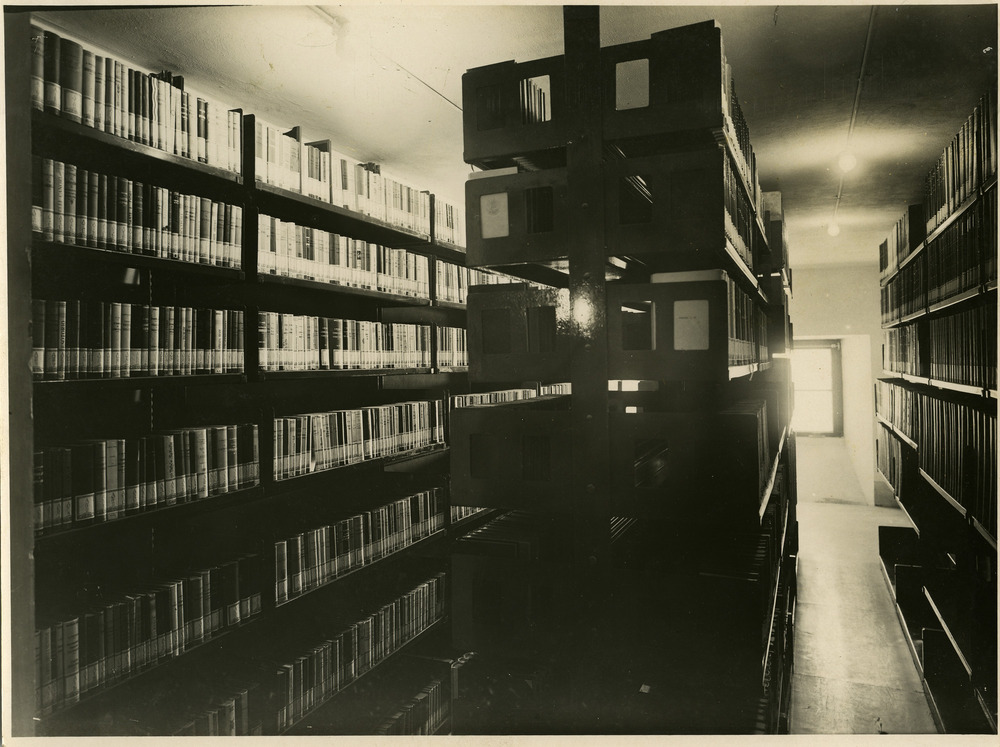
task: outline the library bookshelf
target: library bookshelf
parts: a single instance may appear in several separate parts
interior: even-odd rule
[[[4,12],[8,192],[7,246],[11,417],[10,534],[13,735],[17,736],[210,735],[357,733],[450,733],[457,673],[467,658],[449,656],[450,582],[446,553],[448,539],[486,519],[486,512],[450,504],[447,463],[451,396],[469,392],[465,354],[465,297],[469,282],[460,213],[431,194],[392,181],[374,164],[345,163],[326,141],[304,142],[299,128],[275,129],[246,111],[200,99],[176,74],[142,72],[141,61],[119,61],[24,10]],[[342,714],[366,697],[384,708],[346,726]],[[336,170],[358,194],[336,193]],[[474,282],[499,282],[500,276],[482,270]]]
[[[660,32],[643,42],[600,48],[597,8],[564,9],[565,55],[527,62],[505,62],[467,71],[463,79],[466,161],[481,169],[466,184],[468,264],[502,270],[526,283],[473,288],[468,297],[469,376],[473,385],[510,386],[509,398],[463,403],[451,415],[451,488],[461,502],[502,512],[456,542],[452,557],[453,646],[477,650],[477,676],[465,679],[464,708],[478,715],[477,733],[770,733],[786,731],[794,625],[797,534],[791,386],[788,367],[790,274],[787,268],[780,195],[760,191],[754,155],[714,22]],[[517,397],[527,382],[559,385],[544,397]],[[506,695],[475,706],[502,681]]]
[[[992,94],[985,96],[927,177],[924,202],[910,207],[881,247],[884,376],[876,384],[877,465],[880,473],[910,521],[910,527],[880,527],[880,553],[886,580],[939,730],[950,733],[997,733],[996,569],[997,545],[996,419],[997,415],[996,352],[996,103]]]

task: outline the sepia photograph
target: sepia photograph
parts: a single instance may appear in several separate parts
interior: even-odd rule
[[[840,4],[386,3],[3,3],[3,257],[0,284],[2,744],[155,743],[161,738],[237,737],[264,745],[279,736],[317,744],[450,736],[468,744],[812,742],[823,737],[867,742],[997,744],[997,693],[997,3]]]

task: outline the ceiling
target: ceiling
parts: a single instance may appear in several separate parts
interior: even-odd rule
[[[610,6],[601,8],[602,45],[645,39],[654,31],[709,19],[718,21],[757,156],[762,188],[782,191],[793,267],[877,261],[878,247],[908,204],[920,201],[925,175],[986,90],[996,90],[997,5],[877,6],[850,149],[859,165],[845,176],[837,216],[839,236],[829,236],[841,178],[836,162],[847,142],[871,10],[870,6]],[[301,125],[309,138],[330,138],[341,151],[363,160],[374,160],[402,180],[460,203],[468,167],[462,162],[461,75],[468,68],[510,59],[524,61],[562,53],[562,11],[556,5],[460,6],[349,4],[323,7],[275,5],[67,10],[47,8],[40,17],[86,42],[153,70],[168,69],[184,75],[188,86],[284,126]]]

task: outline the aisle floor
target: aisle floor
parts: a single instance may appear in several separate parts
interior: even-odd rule
[[[875,507],[866,503],[849,462],[843,438],[797,438],[799,547],[798,588],[790,718],[791,734],[935,734],[936,730],[918,674],[911,657],[881,572],[878,556],[878,525],[906,526],[907,519],[900,509]]]

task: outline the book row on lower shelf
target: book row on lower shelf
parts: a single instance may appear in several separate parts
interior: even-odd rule
[[[445,573],[438,573],[367,616],[345,625],[329,638],[317,638],[314,645],[304,649],[299,641],[289,642],[271,656],[271,664],[261,660],[248,663],[251,670],[258,670],[266,690],[272,694],[277,708],[265,714],[264,733],[277,734],[291,727],[305,715],[378,665],[442,618],[445,611]],[[339,623],[331,623],[331,627],[337,628]]]
[[[153,689],[140,687],[109,714],[118,735],[221,735],[280,734],[316,707],[332,698],[443,618],[445,607],[445,575],[439,572],[361,618],[345,610],[326,617],[312,644],[304,647],[300,636],[272,636],[266,655],[256,651],[209,661],[201,676],[180,686]],[[225,632],[226,628],[260,615],[259,594],[245,594],[239,575],[232,581],[228,564],[215,576],[216,568],[164,585],[145,596],[138,595],[97,607],[81,616],[45,626],[36,632],[36,663],[41,676],[38,697],[38,715],[49,716],[134,673],[183,654],[185,649]],[[242,597],[229,602],[234,587]],[[222,588],[222,601],[217,600],[216,588]]]
[[[903,466],[902,443],[884,423],[878,423],[876,433],[876,465],[878,470],[897,494],[900,490]]]
[[[248,555],[206,568],[193,569],[118,592],[98,592],[67,615],[52,615],[55,619],[40,625],[36,633],[37,687],[37,707],[40,715],[47,715],[79,701],[82,696],[122,680],[135,673],[172,658],[259,615],[261,611],[261,561],[259,555]]]
[[[114,58],[100,54],[54,32],[32,26],[31,102],[34,108],[51,113],[71,121],[173,154],[239,173],[241,145],[240,112],[229,111],[219,103],[185,90],[183,77],[164,72],[150,75]]]
[[[444,499],[439,488],[435,488],[408,496],[370,510],[310,529],[274,543],[275,583],[275,602],[281,604],[329,583],[342,575],[380,560],[440,531],[445,528]]]
[[[244,112],[186,90],[183,76],[167,71],[149,73],[84,46],[53,31],[32,26],[31,105],[39,111],[172,155],[241,174],[243,150],[251,145]],[[381,166],[372,162],[363,163],[333,150],[329,141],[302,143],[299,128],[279,128],[255,119],[253,127],[253,155],[256,180],[331,203],[411,231],[429,235],[433,222],[438,239],[462,245],[465,233],[461,213],[445,201],[433,199],[428,191],[416,189],[381,174]]]
[[[376,730],[375,736],[426,735],[434,735],[446,721],[450,714],[450,701],[440,680],[433,680],[413,698]]]
[[[45,447],[35,451],[34,484],[35,530],[41,531],[113,521],[140,512],[204,499],[255,486],[259,483],[258,425],[253,424],[189,428],[135,438],[94,439],[62,446]]]
[[[932,318],[927,321],[925,338],[918,322],[884,330],[883,369],[890,372],[919,376],[923,375],[935,380],[992,390],[996,388],[997,324],[995,302],[968,308],[945,316]]]
[[[997,479],[995,459],[997,414],[994,401],[976,400],[968,395],[955,398],[944,398],[891,381],[880,380],[876,389],[876,412],[898,432],[916,445],[919,466],[964,512],[978,521],[996,537]],[[894,468],[890,466],[890,473],[882,472],[891,480]]]
[[[32,303],[32,372],[35,380],[54,380],[234,373],[244,371],[244,312],[240,310],[195,308],[184,306],[161,306],[104,301],[58,300],[34,299]]]
[[[233,268],[240,268],[243,237],[243,207],[118,176],[87,170],[75,164],[34,156],[32,184],[32,228],[43,240],[206,265]]]
[[[274,418],[274,475],[276,480],[284,480],[315,472],[320,472],[368,460],[392,456],[407,451],[444,443],[444,415],[442,400],[407,402],[350,410],[293,415]]]

